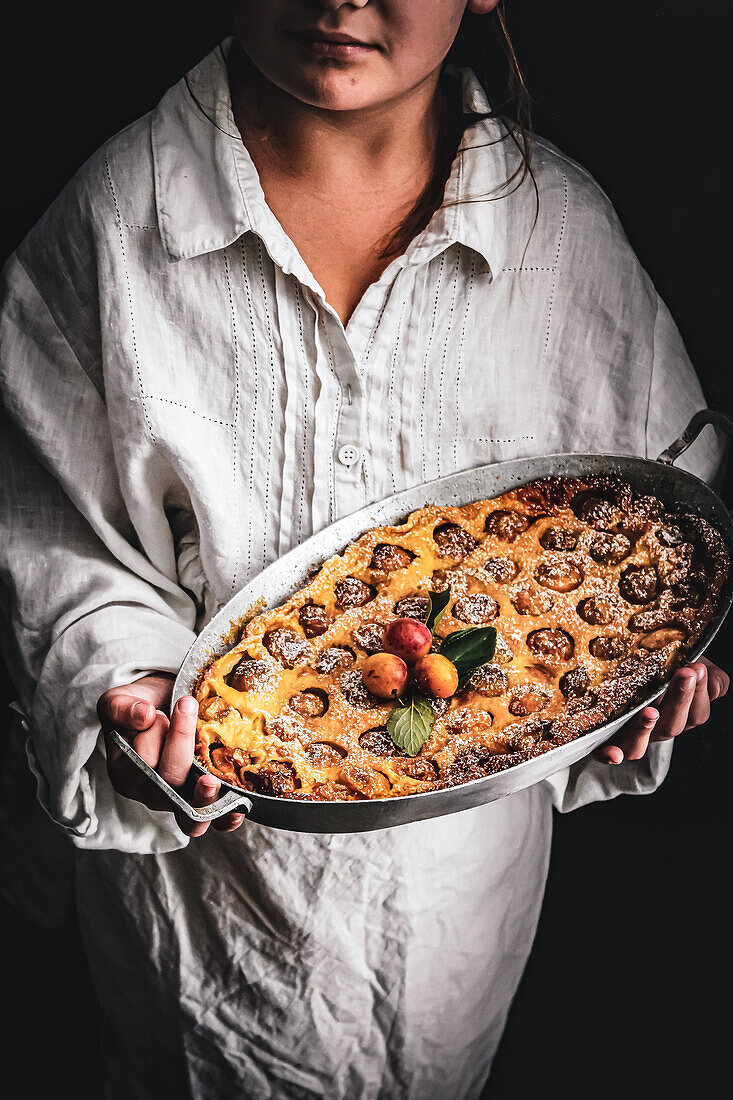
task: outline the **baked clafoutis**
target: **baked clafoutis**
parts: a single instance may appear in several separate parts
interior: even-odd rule
[[[242,789],[288,798],[337,801],[402,796],[460,784],[509,768],[568,742],[627,711],[673,674],[714,616],[728,576],[729,554],[722,536],[708,521],[684,509],[668,509],[654,496],[637,494],[627,481],[609,474],[584,478],[554,477],[539,479],[496,497],[459,507],[425,506],[399,525],[371,529],[322,565],[314,577],[282,605],[255,615],[242,627],[238,643],[200,672],[195,693],[199,706],[196,759],[216,776]]]

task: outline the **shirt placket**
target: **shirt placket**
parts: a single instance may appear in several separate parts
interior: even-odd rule
[[[363,475],[364,450],[366,446],[365,423],[365,388],[355,357],[340,320],[331,308],[322,300],[317,304],[318,364],[319,377],[330,377],[331,385],[322,389],[316,404],[316,420],[322,411],[321,423],[329,422],[327,432],[317,428],[324,468],[329,465],[329,519],[325,522],[331,522],[358,509],[366,503]],[[328,408],[318,409],[322,398],[328,402]]]

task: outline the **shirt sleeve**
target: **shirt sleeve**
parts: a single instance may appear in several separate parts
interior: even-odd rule
[[[118,480],[103,390],[94,364],[82,365],[73,348],[80,333],[62,330],[27,270],[14,255],[3,270],[3,303],[0,321],[0,589],[3,651],[27,733],[26,749],[42,806],[78,847],[157,853],[182,847],[187,843],[172,814],[156,813],[115,793],[109,781],[96,711],[97,699],[106,689],[135,680],[153,669],[176,672],[194,636],[195,604],[173,576],[153,566],[128,515]],[[90,325],[90,317],[79,314],[79,330]]]
[[[699,380],[689,359],[680,334],[665,304],[657,296],[646,430],[646,458],[654,459],[682,434],[693,414],[707,406]],[[545,783],[553,804],[560,812],[567,812],[592,802],[610,799],[620,794],[644,794],[653,792],[663,781],[669,769],[674,741],[651,743],[642,760],[608,765],[587,758],[551,776]],[[725,473],[727,437],[709,424],[675,464],[716,488],[721,486]]]

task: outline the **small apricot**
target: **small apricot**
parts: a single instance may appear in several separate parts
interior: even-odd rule
[[[415,682],[421,691],[437,698],[447,698],[455,694],[458,687],[458,673],[454,664],[446,657],[439,654],[428,654],[417,661],[413,669],[413,674]]]
[[[380,698],[395,698],[400,696],[406,687],[408,679],[408,670],[404,661],[398,656],[391,653],[381,652],[368,657],[364,662],[361,669],[363,682],[369,692]]]
[[[382,648],[385,652],[396,655],[410,665],[428,653],[432,644],[432,633],[425,624],[416,619],[410,618],[399,618],[389,623],[382,640]]]

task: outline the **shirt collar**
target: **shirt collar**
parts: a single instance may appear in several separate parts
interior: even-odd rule
[[[233,117],[225,58],[233,40],[226,39],[166,93],[152,114],[152,141],[156,202],[160,235],[170,260],[179,261],[228,247],[248,231],[257,232],[274,261],[287,273],[294,273],[306,284],[320,291],[309,270],[266,203],[255,166],[240,137]],[[499,121],[490,119],[472,124],[464,133],[446,185],[444,203],[396,261],[399,266],[422,263],[457,241],[475,250],[495,272],[505,251],[501,204],[493,200],[511,172],[504,129]],[[464,109],[481,113],[491,110],[484,91],[472,69],[460,69]]]

